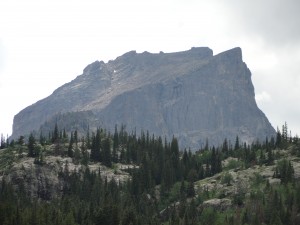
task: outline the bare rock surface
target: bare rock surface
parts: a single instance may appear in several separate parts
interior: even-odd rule
[[[106,63],[97,61],[87,66],[80,75],[70,82],[58,88],[49,96],[24,109],[14,117],[13,131],[12,138],[17,138],[34,130],[38,132],[48,133],[49,129],[53,129],[55,121],[69,131],[76,129],[82,133],[86,132],[88,127],[92,130],[99,126],[113,131],[115,124],[125,124],[128,130],[148,130],[152,133],[170,138],[174,135],[178,137],[181,148],[190,147],[196,150],[205,144],[207,138],[210,145],[218,145],[222,143],[225,137],[234,142],[237,135],[243,141],[251,142],[257,138],[262,140],[269,136],[275,135],[275,131],[264,114],[257,106],[254,96],[254,89],[251,79],[251,73],[242,59],[242,52],[240,48],[236,48],[214,55],[211,49],[204,47],[181,52],[152,54],[148,52],[139,53],[132,51]]]
[[[215,198],[213,199],[211,199],[203,202],[202,207],[204,208],[208,207],[212,207],[214,210],[223,211],[224,211],[232,206],[232,203],[230,199],[225,198],[221,199]]]
[[[80,164],[74,164],[72,158],[51,155],[46,157],[45,158],[43,164],[35,164],[33,158],[25,157],[14,163],[10,168],[5,171],[2,171],[1,181],[4,176],[6,181],[12,184],[16,190],[25,192],[29,196],[33,198],[40,198],[45,200],[49,200],[61,197],[64,185],[63,174],[67,172],[69,174],[74,173],[72,172],[79,173],[84,172],[88,168],[92,172],[100,173],[102,178],[108,181],[114,178],[117,183],[127,181],[130,177],[128,173],[123,171],[123,169],[132,167],[134,165],[128,165],[118,164],[114,165],[114,168],[108,168],[99,163],[91,164],[84,166]]]

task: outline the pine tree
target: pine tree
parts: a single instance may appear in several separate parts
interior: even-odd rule
[[[285,123],[282,127],[282,139],[285,143],[288,142],[288,131],[287,122],[285,122]]]
[[[67,142],[68,140],[68,136],[64,127],[63,132],[63,138],[64,142]]]
[[[270,142],[270,146],[273,150],[274,149],[276,144],[275,145],[275,140],[273,136],[272,135]]]
[[[174,175],[176,176],[177,180],[180,180],[181,173],[182,171],[180,170],[179,163],[179,148],[177,138],[173,137],[171,144],[171,154],[172,166],[174,170]]]
[[[236,138],[234,149],[235,151],[239,149],[240,147],[239,138],[237,135]]]
[[[173,137],[172,139],[171,146],[171,153],[175,153],[174,154],[177,160],[179,157],[179,148],[177,138]],[[177,163],[176,161],[175,163]]]
[[[78,134],[77,130],[75,130],[74,135],[74,141],[77,147],[78,143]]]
[[[101,151],[100,153],[101,147],[101,138],[100,129],[98,128],[96,132],[96,135],[93,135],[92,139],[91,152],[91,160],[100,162],[101,160]]]
[[[112,157],[112,161],[116,163],[117,161],[118,163],[118,158],[117,151],[119,144],[119,138],[118,134],[117,125],[115,125],[115,130],[113,138],[113,148]]]
[[[217,173],[217,156],[216,151],[214,145],[211,152],[210,164],[211,166],[211,175],[213,175]]]
[[[273,164],[274,160],[274,158],[272,150],[269,146],[266,146],[267,156],[267,164],[269,165]]]
[[[171,164],[169,160],[165,163],[163,170],[162,171],[162,179],[161,183],[163,183],[166,191],[169,191],[174,182],[174,175],[175,177],[173,166],[172,168]]]
[[[73,132],[71,132],[70,143],[69,141],[68,152],[68,157],[73,157],[73,143],[74,141]]]
[[[266,161],[265,155],[262,149],[260,149],[260,154],[259,161],[260,165],[264,164]]]
[[[104,165],[108,166],[106,167],[110,167],[112,166],[111,157],[110,141],[109,138],[105,138],[103,142],[103,161]]]
[[[0,149],[4,149],[6,146],[6,142],[4,137],[2,133],[1,135],[1,138]]]
[[[187,192],[187,197],[194,197],[195,195],[194,183],[190,181],[188,184],[186,192]]]
[[[43,147],[46,143],[46,139],[43,135],[42,131],[40,134],[39,142]]]
[[[186,189],[184,180],[182,180],[181,183],[180,189],[180,193],[181,199],[184,199],[186,194]]]
[[[291,163],[291,161],[288,162],[287,175],[287,182],[292,182],[294,178],[294,169]]]
[[[88,159],[88,154],[86,146],[87,145],[85,141],[84,137],[82,137],[80,149],[81,149],[82,159],[81,163],[84,165],[87,165],[88,163],[89,157]]]
[[[211,170],[211,169],[208,162],[207,162],[205,166],[205,170],[204,177],[210,177],[212,175]]]
[[[204,149],[206,152],[209,148],[208,139],[206,137],[206,140]]]
[[[87,129],[86,140],[86,148],[89,149],[91,148],[90,137],[89,125]]]
[[[277,126],[276,140],[276,147],[279,148],[281,147],[282,143],[282,136],[280,131]]]
[[[25,141],[24,142],[25,137],[21,135],[18,140],[17,143],[20,145],[24,145]]]
[[[52,137],[52,143],[57,143],[59,140],[59,132],[57,123],[55,123],[55,126],[54,131]]]
[[[222,147],[222,151],[224,154],[226,159],[228,156],[229,150],[228,146],[228,142],[226,138],[225,137]]]
[[[198,173],[198,177],[201,181],[202,178],[203,180],[205,176],[205,172],[202,164],[199,165]]]
[[[28,150],[28,156],[30,157],[34,157],[36,156],[35,151],[36,140],[35,139],[32,133],[31,133],[28,140],[28,146],[27,144]]]

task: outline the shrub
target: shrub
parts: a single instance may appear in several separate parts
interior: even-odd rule
[[[231,183],[233,180],[233,179],[232,175],[228,172],[227,172],[222,176],[221,181],[222,184],[227,184],[227,186],[231,185]]]

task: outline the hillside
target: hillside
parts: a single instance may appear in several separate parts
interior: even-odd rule
[[[148,130],[156,135],[165,136],[170,140],[174,134],[178,139],[181,148],[190,147],[194,150],[201,148],[208,139],[210,146],[222,144],[223,140],[226,138],[233,143],[238,135],[240,140],[249,143],[257,139],[262,140],[275,134],[275,131],[264,114],[257,106],[254,96],[254,89],[251,79],[251,73],[242,59],[242,52],[240,48],[236,48],[214,55],[211,49],[204,47],[181,52],[152,54],[148,52],[138,53],[131,51],[108,62],[97,61],[87,66],[80,75],[70,82],[58,88],[49,96],[22,110],[14,118],[12,139],[17,139],[21,135],[28,135],[32,132],[47,134],[58,120],[68,133],[75,130],[84,135],[88,129],[94,131],[99,127],[104,127],[113,133],[115,125],[125,125],[128,131],[139,130]]]
[[[277,139],[273,138],[262,143],[256,142],[250,145],[236,141],[234,146],[229,146],[226,139],[221,146],[208,149],[207,146],[195,153],[186,150],[179,152],[177,139],[174,138],[169,142],[142,132],[140,136],[128,133],[123,129],[111,134],[99,128],[96,133],[79,138],[75,132],[69,137],[55,128],[51,137],[38,140],[31,136],[26,144],[22,138],[9,144],[1,143],[0,158],[0,220],[7,224],[153,224],[292,224],[299,224],[300,220],[300,143],[298,137],[288,137],[286,124],[281,132],[277,131]]]

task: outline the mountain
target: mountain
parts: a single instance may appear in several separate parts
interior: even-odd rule
[[[264,114],[257,106],[254,96],[254,89],[251,79],[251,73],[242,59],[242,52],[240,48],[236,48],[214,55],[211,49],[204,47],[200,47],[181,52],[152,54],[148,52],[138,53],[131,51],[107,63],[97,61],[89,65],[83,70],[83,74],[57,89],[49,96],[24,109],[14,117],[12,138],[35,131],[47,131],[49,127],[53,128],[55,121],[64,121],[63,126],[68,130],[77,129],[81,132],[100,126],[112,131],[116,125],[124,124],[128,130],[147,130],[152,133],[170,138],[174,135],[179,138],[179,143],[182,148],[187,147],[200,148],[208,140],[210,144],[220,145],[225,138],[233,142],[238,135],[241,141],[251,142],[257,139],[262,140],[275,134],[275,131]],[[70,119],[65,120],[67,114]]]

